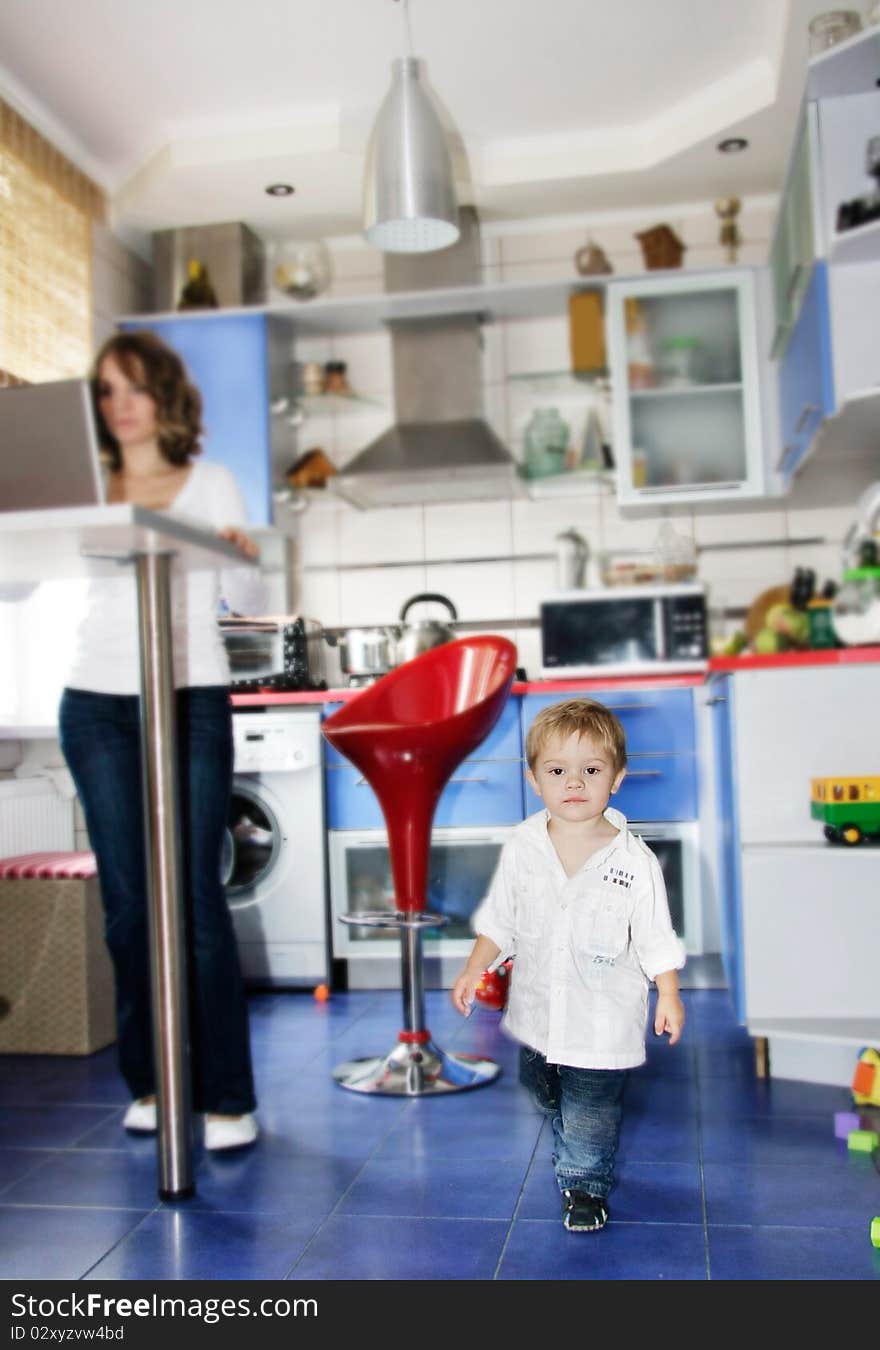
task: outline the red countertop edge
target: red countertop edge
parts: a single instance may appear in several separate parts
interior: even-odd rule
[[[710,658],[709,673],[800,667],[880,663],[880,646],[853,646],[839,649],[818,649],[781,653],[759,654],[745,654],[737,656],[722,656]]]
[[[559,693],[563,694],[592,689],[623,688],[667,688],[696,687],[703,684],[709,675],[716,673],[801,667],[880,663],[880,645],[835,649],[819,649],[795,652],[712,657],[706,672],[693,673],[524,681],[513,682],[512,691],[514,695]],[[310,705],[349,701],[360,693],[361,689],[344,687],[336,689],[280,693],[232,694],[232,704],[236,708],[291,705]]]
[[[515,681],[511,691],[514,695],[556,693],[575,693],[588,689],[624,688],[691,687],[703,684],[706,676],[701,672],[677,675],[673,674],[603,678],[584,678],[560,680]],[[249,707],[273,705],[308,704],[348,701],[360,694],[360,688],[346,688],[283,693],[232,694],[232,702],[235,707]]]

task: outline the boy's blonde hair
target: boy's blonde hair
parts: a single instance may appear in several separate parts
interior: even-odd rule
[[[533,774],[542,751],[551,739],[567,740],[571,735],[587,736],[601,744],[611,755],[615,775],[624,769],[627,762],[625,732],[618,718],[605,706],[593,699],[573,699],[546,707],[536,716],[527,733],[525,747],[527,763]]]

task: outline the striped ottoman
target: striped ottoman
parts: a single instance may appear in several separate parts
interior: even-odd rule
[[[0,859],[0,1053],[79,1055],[92,1053],[116,1040],[112,968],[103,937],[103,917],[94,858],[91,853],[55,852],[27,854]]]

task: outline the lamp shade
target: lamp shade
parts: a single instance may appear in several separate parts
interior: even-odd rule
[[[371,244],[386,252],[417,253],[446,248],[459,238],[458,209],[451,153],[441,121],[419,77],[419,60],[409,57],[392,62],[392,86],[378,112],[367,151],[364,187],[364,235]]]

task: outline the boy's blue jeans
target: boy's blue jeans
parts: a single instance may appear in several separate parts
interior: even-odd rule
[[[554,1137],[553,1163],[560,1190],[577,1189],[606,1200],[614,1185],[614,1170],[622,1112],[622,1098],[628,1070],[596,1070],[551,1064],[537,1051],[523,1045],[520,1050],[520,1081],[530,1092],[539,1108],[551,1118]]]
[[[227,687],[213,686],[177,690],[178,779],[190,994],[190,1030],[193,1064],[193,1103],[195,1110],[235,1115],[252,1110],[255,1103],[245,997],[234,930],[220,874],[221,848],[226,825],[233,766],[231,711]],[[121,1071],[134,1099],[156,1091],[153,1060],[139,698],[65,689],[59,712],[61,746],[78,790],[97,863],[105,920],[105,935],[115,971],[118,1052]]]

